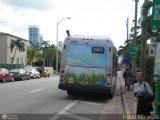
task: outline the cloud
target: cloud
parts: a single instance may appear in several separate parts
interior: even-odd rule
[[[53,8],[54,6],[54,0],[0,0],[2,2],[10,6],[19,8],[34,9],[42,11],[48,10]]]

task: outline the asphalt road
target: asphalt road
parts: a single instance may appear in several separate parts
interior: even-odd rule
[[[102,96],[96,95],[88,95],[68,96],[66,92],[67,91],[62,91],[58,89],[58,78],[57,76],[53,76],[48,78],[34,79],[22,81],[10,82],[4,83],[0,83],[0,114],[2,115],[2,119],[0,115],[0,119],[4,120],[6,116],[11,119],[24,120],[79,120],[97,120],[106,119],[106,114],[109,115],[114,116],[114,117],[118,115],[122,116],[123,112],[122,100],[121,99],[119,85],[116,86],[118,86],[116,92],[116,93],[113,98],[114,99],[109,99]]]

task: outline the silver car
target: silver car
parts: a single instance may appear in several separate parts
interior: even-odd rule
[[[40,72],[39,72],[34,68],[27,68],[29,69],[25,69],[30,73],[30,77],[34,79],[36,78],[40,78],[41,76],[40,77]]]

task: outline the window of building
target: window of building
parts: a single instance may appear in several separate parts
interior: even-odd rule
[[[19,64],[19,58],[17,58],[17,62],[15,63]]]
[[[10,57],[10,63],[14,62],[13,61],[13,57]]]
[[[23,64],[23,57],[21,57],[21,64]]]

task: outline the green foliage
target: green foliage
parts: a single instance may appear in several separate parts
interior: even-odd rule
[[[28,64],[30,64],[31,65],[33,61],[37,56],[38,54],[38,50],[36,48],[30,47],[32,48],[28,48],[27,51],[27,56]]]
[[[100,80],[104,82],[106,79],[106,75],[104,74],[99,74],[101,73],[97,74],[93,74],[95,73],[88,74],[82,73],[78,75],[74,73],[66,72],[65,75],[65,81],[68,82],[68,80],[72,78],[74,80],[74,84],[82,84],[83,80],[87,80],[88,81],[88,85],[95,85],[97,81],[98,82]]]
[[[20,50],[25,51],[25,45],[22,41],[21,39],[16,39],[18,40],[12,40],[11,44],[10,45],[11,53],[15,47],[15,49],[14,56],[12,61],[12,65],[13,64],[17,50],[17,48],[20,52]]]

